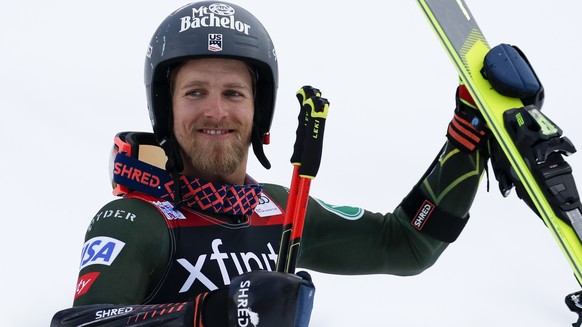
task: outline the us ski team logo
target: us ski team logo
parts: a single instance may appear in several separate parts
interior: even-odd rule
[[[222,34],[208,34],[208,50],[211,51],[215,52],[222,51]]]
[[[110,266],[126,244],[124,242],[110,237],[102,236],[98,236],[86,241],[83,247],[81,258],[80,270],[90,265],[98,264],[103,265]]]

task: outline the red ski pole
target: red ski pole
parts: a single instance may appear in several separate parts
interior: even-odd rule
[[[286,213],[283,225],[283,229],[278,256],[276,270],[279,272],[286,272],[286,259],[288,255],[289,245],[293,222],[293,211],[295,207],[300,182],[299,169],[305,141],[305,129],[307,124],[310,119],[310,107],[306,105],[306,101],[313,96],[320,96],[321,94],[319,90],[310,86],[304,86],[295,94],[300,104],[300,111],[298,117],[298,126],[296,130],[296,138],[290,160],[293,166],[292,178],[291,181],[286,209]]]
[[[329,108],[329,101],[318,94],[310,97],[305,100],[302,109],[308,112],[304,127],[303,147],[301,150],[301,160],[299,165],[295,165],[297,169],[297,175],[299,175],[299,180],[296,193],[290,193],[290,197],[297,197],[288,202],[286,218],[291,220],[290,237],[288,249],[284,256],[279,255],[279,263],[284,257],[285,261],[284,268],[277,267],[288,273],[294,273],[299,253],[301,241],[311,182],[316,175],[320,165],[322,152],[324,128]],[[284,229],[284,234],[287,230],[288,229]]]

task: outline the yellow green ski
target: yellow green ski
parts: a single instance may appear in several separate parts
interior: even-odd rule
[[[476,102],[495,138],[511,167],[512,171],[522,184],[529,197],[530,205],[543,220],[555,238],[572,268],[578,282],[582,284],[582,244],[580,235],[582,235],[582,217],[579,197],[572,177],[570,168],[564,160],[560,160],[560,172],[570,176],[559,176],[558,181],[552,180],[550,175],[527,156],[516,140],[520,135],[513,135],[508,129],[508,120],[513,119],[518,125],[523,123],[522,111],[518,113],[512,109],[525,107],[520,99],[506,97],[496,92],[481,72],[484,65],[484,59],[490,48],[468,7],[463,0],[417,0],[456,68],[460,76]],[[528,113],[544,126],[540,132],[542,138],[551,133],[561,135],[561,130],[535,108]],[[561,192],[567,188],[568,195],[565,200]],[[558,151],[553,156],[565,154]]]

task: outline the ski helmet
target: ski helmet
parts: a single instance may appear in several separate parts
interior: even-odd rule
[[[273,43],[267,31],[258,19],[245,9],[237,5],[225,2],[209,1],[201,1],[188,4],[176,10],[163,21],[154,33],[147,50],[145,64],[145,82],[149,115],[156,138],[180,172],[183,165],[172,131],[172,111],[170,83],[169,79],[171,71],[181,63],[189,59],[215,57],[241,60],[252,66],[256,73],[254,122],[251,140],[255,154],[263,166],[270,169],[270,164],[263,152],[263,143],[267,143],[275,105],[278,82],[278,63]]]

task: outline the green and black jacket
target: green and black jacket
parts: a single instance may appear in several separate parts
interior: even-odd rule
[[[259,202],[252,215],[243,217],[206,212],[185,207],[173,212],[171,203],[147,194],[133,192],[104,206],[93,218],[87,232],[74,302],[74,306],[109,303],[130,305],[174,303],[191,301],[197,294],[223,288],[237,275],[256,269],[275,270],[288,189],[280,185],[264,184]],[[388,213],[377,213],[354,207],[331,205],[313,197],[309,199],[298,267],[333,274],[375,274],[416,275],[431,266],[450,243],[455,240],[465,224],[487,161],[483,150],[465,154],[447,143],[426,173],[398,206]]]

